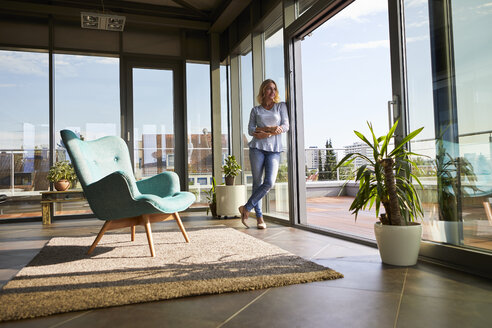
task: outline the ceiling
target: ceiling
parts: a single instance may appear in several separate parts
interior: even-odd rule
[[[80,11],[103,11],[127,16],[127,22],[135,21],[166,25],[173,25],[177,27],[204,30],[211,32],[222,33],[246,7],[250,4],[251,0],[16,0],[0,0],[0,8],[5,10],[40,13],[47,14],[80,15]]]

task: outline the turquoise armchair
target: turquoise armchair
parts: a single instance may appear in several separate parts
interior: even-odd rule
[[[178,174],[171,172],[165,172],[137,182],[134,176],[128,149],[126,143],[119,137],[109,136],[91,141],[83,141],[70,130],[61,130],[61,136],[74,167],[75,171],[84,191],[85,196],[92,210],[97,217],[105,222],[94,242],[87,253],[91,254],[106,231],[127,227],[131,227],[131,241],[135,239],[135,225],[144,225],[146,230],[151,256],[156,256],[152,238],[151,223],[168,220],[175,219],[186,241],[190,241],[178,213],[188,208],[195,200],[195,196],[189,192],[181,192]]]

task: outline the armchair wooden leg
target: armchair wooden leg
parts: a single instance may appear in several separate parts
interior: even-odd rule
[[[98,234],[92,245],[89,250],[87,254],[91,254],[106,231],[109,230],[111,225],[112,221],[106,221]]]
[[[144,215],[143,218],[145,223],[145,227],[148,241],[151,254],[152,257],[155,257],[155,252],[154,248],[153,239],[152,235],[151,226],[148,216]]]
[[[184,227],[180,218],[179,214],[177,212],[173,214],[173,215],[181,231],[187,243],[191,242],[190,241],[186,231]]]
[[[169,214],[159,213],[153,213],[155,214],[150,214],[114,220],[106,221],[100,231],[88,252],[90,255],[106,231],[130,227],[131,229],[131,240],[135,241],[135,227],[138,225],[144,225],[145,227],[150,250],[152,257],[155,257],[155,251],[151,228],[151,222],[160,222],[168,220],[175,219],[187,243],[191,242],[184,227],[178,213]]]

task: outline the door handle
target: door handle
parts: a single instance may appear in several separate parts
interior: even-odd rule
[[[400,113],[399,112],[399,98],[397,95],[393,95],[393,100],[388,101],[388,119],[389,128],[390,130],[393,125],[395,120],[399,118]]]

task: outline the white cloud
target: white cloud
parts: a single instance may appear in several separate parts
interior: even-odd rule
[[[103,64],[104,65],[109,64],[113,65],[118,63],[119,59],[118,58],[104,57],[89,56],[75,55],[55,55],[55,71],[57,76],[62,77],[77,77],[80,71],[79,67],[85,65]]]
[[[413,42],[429,40],[429,36],[426,35],[422,36],[410,37],[406,38],[406,43],[410,43]]]
[[[368,16],[387,11],[387,0],[356,0],[346,8],[336,15],[330,21],[334,22],[339,21],[346,20],[350,20],[358,22],[366,21],[365,17]]]
[[[476,8],[483,8],[492,7],[492,2],[488,2],[490,3],[486,3],[479,6]]]
[[[269,38],[265,41],[265,47],[268,48],[272,48],[280,46],[284,45],[283,44],[283,35],[282,30],[280,30],[274,34]]]
[[[101,64],[109,64],[111,65],[116,64],[120,61],[119,60],[118,58],[104,57],[100,57],[95,60],[96,63]]]
[[[416,28],[426,26],[429,24],[428,21],[429,20],[423,20],[419,21],[406,24],[406,27],[409,28],[418,27]]]
[[[381,40],[372,41],[357,43],[348,43],[341,46],[341,51],[347,52],[370,49],[385,48],[389,48],[389,39]],[[424,35],[422,36],[418,36],[406,38],[406,42],[408,43],[420,41],[424,41],[429,39],[429,36]],[[337,44],[331,44],[332,46]]]
[[[41,53],[29,53],[9,51],[0,51],[0,72],[3,72],[16,74],[31,75],[46,76],[48,73],[48,55]]]
[[[5,88],[18,86],[15,84],[0,84],[0,88]]]
[[[330,57],[326,59],[326,62],[331,62],[344,61],[358,59],[366,57],[362,55],[353,55],[351,56],[344,56]]]
[[[422,6],[423,5],[427,6],[429,0],[409,0],[405,1],[405,7],[409,8]]]
[[[389,48],[389,40],[378,40],[376,41],[371,41],[360,43],[351,43],[345,44],[343,45],[341,50],[344,51],[353,51],[367,49],[385,48]]]

